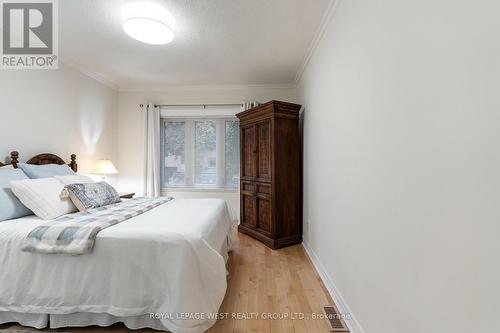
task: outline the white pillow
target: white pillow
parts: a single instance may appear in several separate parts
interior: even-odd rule
[[[37,216],[45,220],[54,219],[67,214],[73,213],[77,211],[76,207],[69,198],[61,198],[60,195],[65,185],[64,183],[54,178],[42,178],[40,179],[30,179],[10,182],[12,192],[16,195],[19,200]]]
[[[12,164],[8,164],[10,165],[0,166],[0,168],[11,169],[13,168],[13,165]]]
[[[77,175],[69,175],[65,176],[55,176],[56,179],[60,181],[65,185],[80,183],[83,184],[92,183],[96,182],[94,180],[87,176]]]

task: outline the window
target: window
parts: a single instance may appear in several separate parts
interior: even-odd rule
[[[240,154],[239,147],[239,121],[232,119],[175,119],[163,118],[162,123],[162,188],[196,188],[219,189],[237,189],[239,185]]]
[[[217,185],[216,155],[217,157],[216,144],[217,139],[216,134],[216,125],[215,121],[195,121],[195,161],[194,165],[195,169],[195,178],[194,185]]]
[[[240,170],[240,130],[238,121],[226,121],[225,126],[225,179],[227,187],[235,188],[239,188]]]
[[[164,161],[163,172],[163,178],[170,186],[181,186],[185,184],[185,122],[164,122],[164,155],[162,159]]]

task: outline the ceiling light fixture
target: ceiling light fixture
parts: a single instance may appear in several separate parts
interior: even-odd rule
[[[169,11],[163,7],[154,3],[145,1],[138,1],[123,5],[121,12],[122,14],[122,26],[124,31],[131,37],[139,41],[149,44],[160,45],[167,44],[173,41],[174,37],[174,33],[173,29],[175,24],[175,19]]]

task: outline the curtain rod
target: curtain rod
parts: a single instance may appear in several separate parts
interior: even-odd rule
[[[155,105],[153,106],[161,108],[178,107],[203,107],[205,110],[206,108],[207,107],[226,106],[236,106],[240,107],[244,105],[240,103],[236,103],[232,104],[230,103],[228,104],[181,104],[173,105],[175,104],[169,105]],[[145,106],[142,104],[138,105],[142,108]]]

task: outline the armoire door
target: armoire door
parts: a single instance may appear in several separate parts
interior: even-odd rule
[[[257,204],[255,195],[241,194],[241,223],[246,226],[253,229],[257,229]]]
[[[271,120],[269,119],[262,122],[256,124],[257,144],[257,171],[256,178],[260,181],[271,181],[271,160],[272,156],[271,141]]]
[[[259,231],[267,236],[271,236],[272,232],[272,216],[271,193],[271,184],[265,183],[256,183],[256,195],[257,215],[256,213],[257,221],[257,227]]]
[[[241,179],[253,180],[255,177],[256,155],[255,152],[256,149],[255,144],[256,135],[255,134],[255,124],[243,126],[241,128],[241,140],[240,151],[241,157]]]

